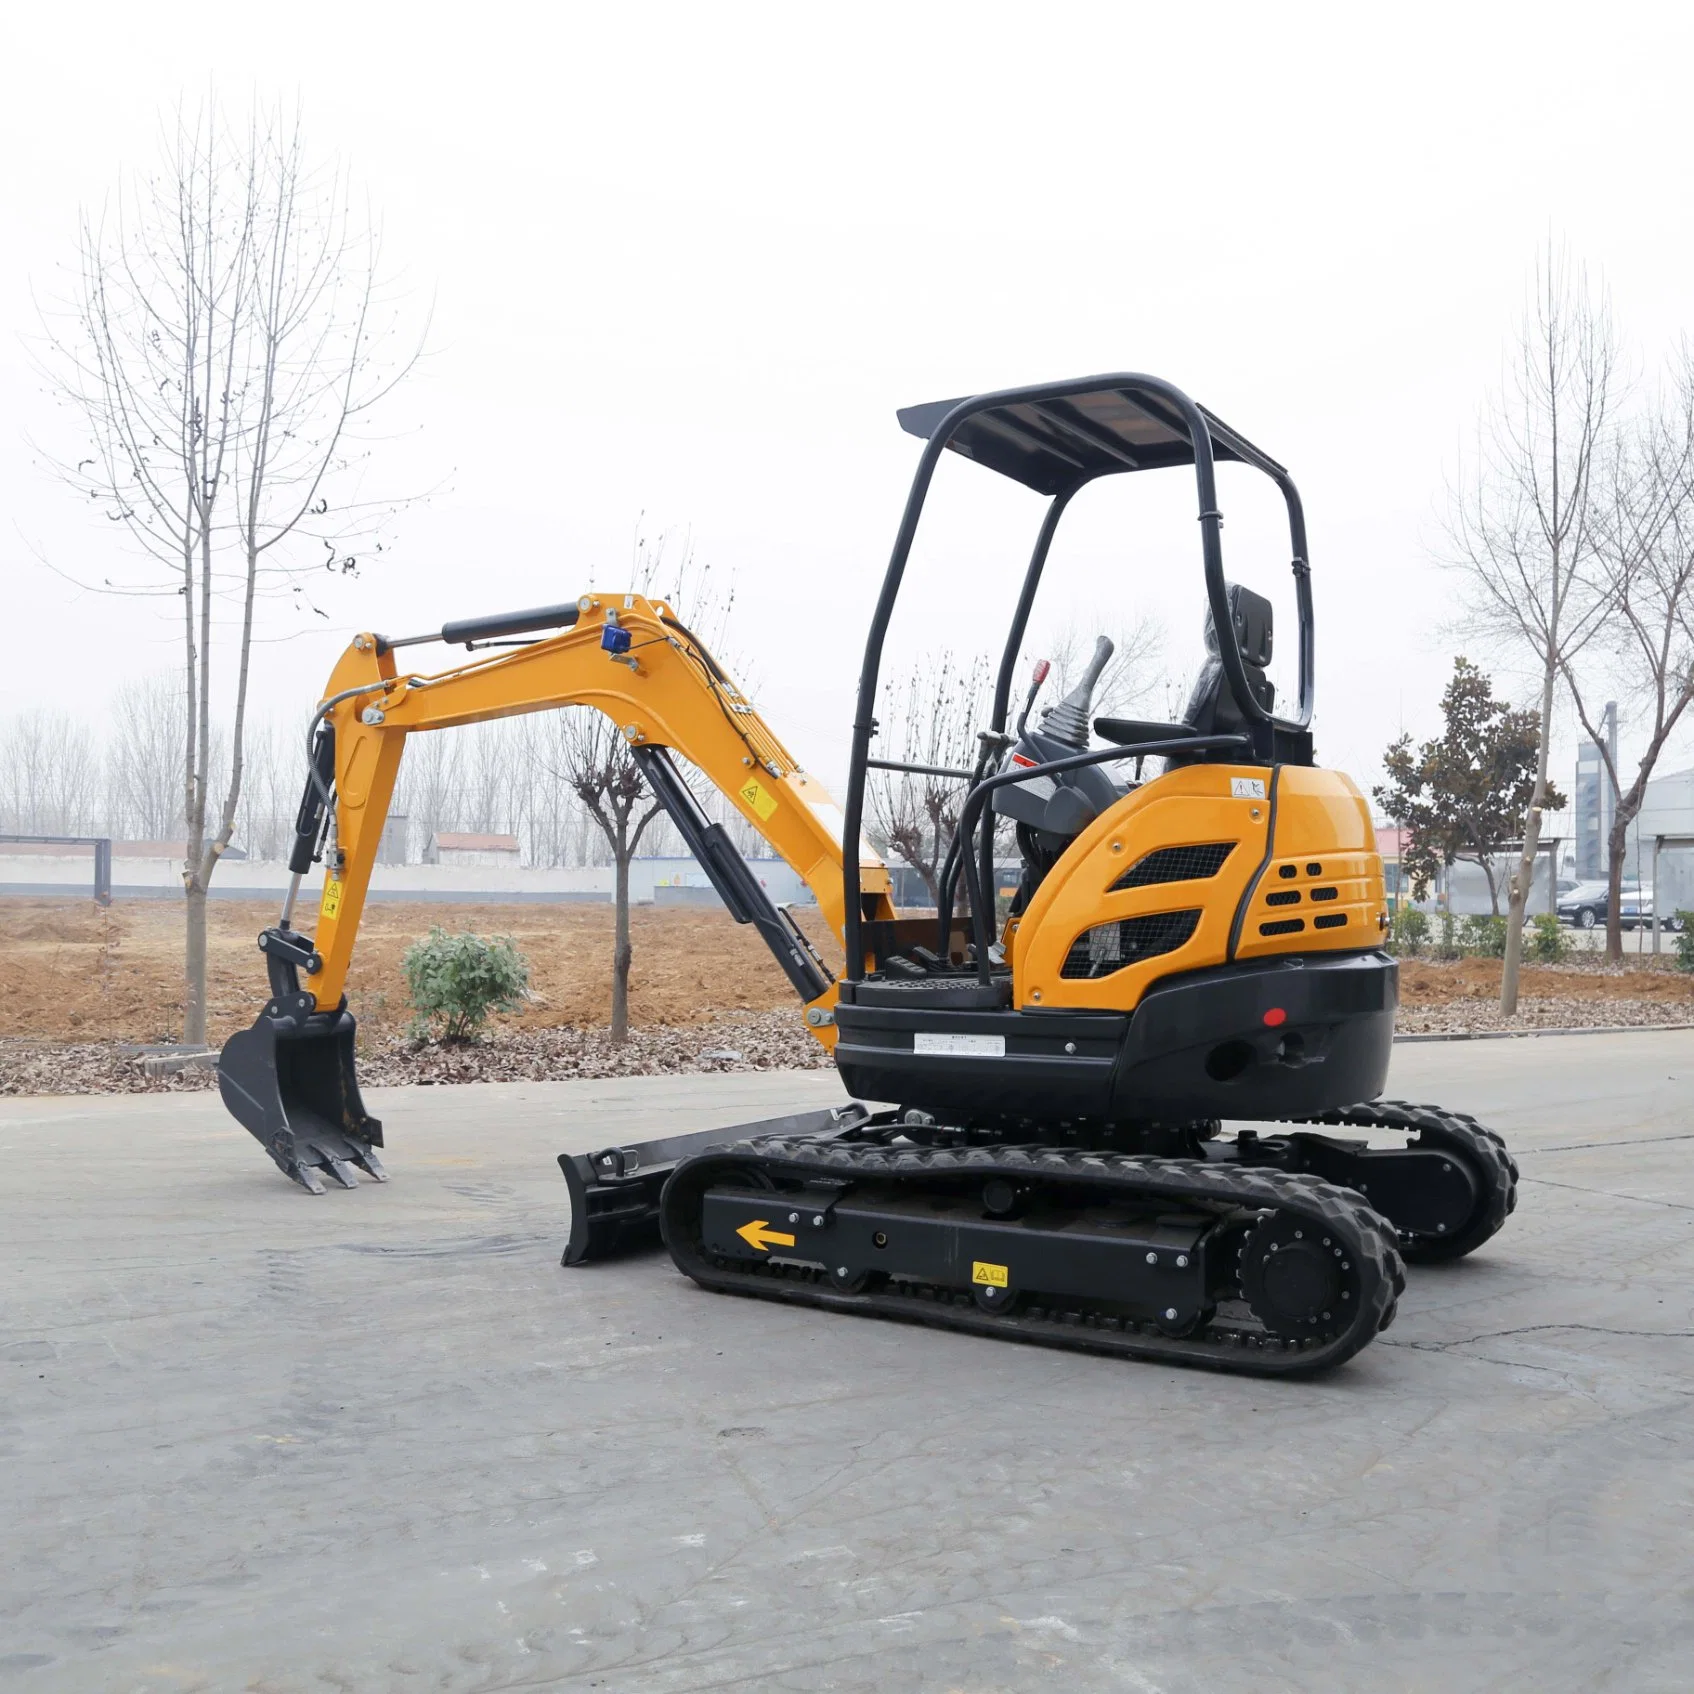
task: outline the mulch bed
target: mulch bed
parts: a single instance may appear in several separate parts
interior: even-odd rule
[[[1479,1034],[1529,1030],[1642,1028],[1694,1025],[1694,1003],[1651,1001],[1601,995],[1548,998],[1520,995],[1517,1013],[1510,1018],[1502,1016],[1497,998],[1458,998],[1439,1005],[1401,1005],[1395,1019],[1396,1034]]]
[[[364,1087],[607,1078],[645,1075],[831,1068],[831,1061],[794,1011],[728,1014],[701,1025],[636,1029],[622,1046],[612,1046],[603,1028],[504,1029],[471,1046],[415,1045],[401,1037],[360,1037],[359,1078]],[[198,1067],[160,1078],[145,1075],[141,1056],[106,1044],[58,1043],[12,1038],[0,1040],[0,1095],[197,1092],[216,1087],[215,1073]]]
[[[701,1024],[638,1027],[622,1046],[612,1046],[603,1028],[570,1026],[552,1028],[500,1027],[472,1046],[415,1045],[401,1034],[365,1029],[360,1036],[359,1077],[366,1087],[609,1078],[647,1075],[830,1068],[831,1060],[792,1010],[728,1012]],[[1401,1035],[1466,1035],[1552,1029],[1649,1028],[1694,1024],[1694,979],[1676,971],[1588,965],[1528,969],[1517,1015],[1502,1018],[1497,999],[1498,965],[1476,959],[1447,963],[1407,960],[1402,967],[1402,999],[1395,1025]],[[193,1092],[216,1086],[212,1071],[194,1068],[164,1077],[147,1076],[140,1055],[107,1044],[0,1038],[0,1096]]]

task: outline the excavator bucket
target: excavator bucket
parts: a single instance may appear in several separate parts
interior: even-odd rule
[[[232,1036],[221,1052],[218,1065],[219,1088],[226,1106],[262,1145],[285,1175],[313,1193],[325,1193],[321,1172],[344,1189],[356,1188],[358,1169],[379,1183],[388,1179],[373,1148],[382,1145],[381,1123],[365,1111],[357,1082],[354,1062],[355,1019],[346,1012],[300,1016],[280,1015],[274,1001],[249,1029]]]

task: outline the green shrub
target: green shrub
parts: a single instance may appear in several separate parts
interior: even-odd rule
[[[1465,951],[1481,957],[1503,958],[1505,952],[1507,921],[1504,916],[1474,915],[1464,918],[1463,947]]]
[[[1694,973],[1694,911],[1680,910],[1675,913],[1680,926],[1674,936],[1678,969]]]
[[[1417,907],[1402,902],[1395,913],[1390,933],[1390,946],[1395,953],[1403,955],[1417,955],[1427,943],[1430,930],[1428,915]]]
[[[1438,924],[1439,937],[1433,950],[1436,959],[1451,961],[1462,956],[1462,950],[1457,937],[1457,916],[1449,910],[1439,913]]]
[[[443,1043],[474,1041],[490,1012],[516,1010],[529,984],[529,965],[510,938],[486,938],[471,934],[450,934],[438,926],[408,949],[403,962],[409,1000],[418,1015],[411,1024],[414,1037],[425,1037],[438,1020]]]
[[[1530,932],[1526,938],[1526,954],[1533,961],[1539,963],[1560,963],[1568,959],[1573,951],[1573,941],[1554,913],[1541,913],[1533,916],[1530,922]]]

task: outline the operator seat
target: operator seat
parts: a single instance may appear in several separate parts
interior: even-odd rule
[[[1208,605],[1204,631],[1206,654],[1179,724],[1105,717],[1094,719],[1094,730],[1103,738],[1126,748],[1187,735],[1204,736],[1241,733],[1249,726],[1229,687],[1219,653],[1217,631]],[[1267,711],[1274,707],[1275,690],[1266,673],[1273,649],[1273,609],[1270,600],[1239,584],[1227,585],[1229,610],[1252,694]],[[1233,760],[1240,754],[1226,750],[1214,753],[1170,754],[1166,769],[1210,759]]]
[[[1204,634],[1207,655],[1192,690],[1182,719],[1198,735],[1240,733],[1248,727],[1248,721],[1229,688],[1220,656],[1217,631],[1208,605]],[[1268,599],[1238,584],[1230,584],[1227,591],[1231,618],[1252,694],[1266,711],[1274,707],[1275,689],[1265,673],[1273,652],[1273,607]]]

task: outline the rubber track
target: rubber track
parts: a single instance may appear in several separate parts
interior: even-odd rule
[[[1315,1373],[1346,1361],[1391,1323],[1406,1278],[1392,1229],[1359,1195],[1315,1177],[1270,1169],[1029,1147],[949,1149],[817,1142],[802,1137],[744,1141],[705,1153],[680,1165],[665,1188],[662,1219],[666,1242],[679,1269],[707,1289],[921,1323],[996,1338],[1261,1376]],[[1153,1323],[1110,1317],[1057,1303],[1030,1305],[1003,1315],[980,1311],[968,1291],[900,1281],[852,1295],[832,1287],[823,1271],[766,1263],[714,1265],[701,1250],[699,1197],[716,1177],[752,1167],[794,1179],[908,1181],[917,1186],[937,1178],[983,1181],[993,1177],[1087,1185],[1110,1197],[1143,1198],[1295,1213],[1342,1240],[1357,1270],[1359,1301],[1352,1324],[1340,1332],[1306,1341],[1281,1339],[1219,1319],[1199,1336],[1180,1338],[1162,1334]]]
[[[1399,1100],[1380,1100],[1293,1121],[1307,1123],[1415,1133],[1424,1144],[1455,1153],[1472,1167],[1481,1190],[1476,1210],[1459,1231],[1444,1237],[1401,1235],[1399,1248],[1409,1263],[1449,1262],[1468,1255],[1498,1232],[1516,1206],[1518,1169],[1502,1137],[1469,1115],[1431,1105]]]

